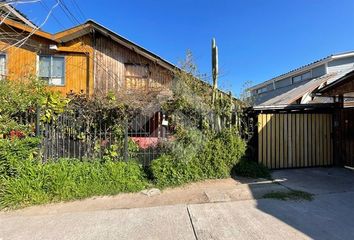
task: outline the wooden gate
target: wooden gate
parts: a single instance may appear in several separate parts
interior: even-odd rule
[[[263,164],[269,168],[274,169],[303,167],[328,166],[333,164],[333,151],[331,135],[332,131],[332,114],[320,113],[263,113],[258,115],[258,162]]]
[[[339,165],[343,165],[347,166],[354,167],[354,108],[349,108],[347,109],[341,109],[337,111],[334,115],[334,147],[336,150],[334,154],[336,161]]]

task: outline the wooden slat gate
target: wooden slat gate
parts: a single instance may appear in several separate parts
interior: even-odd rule
[[[333,149],[331,136],[332,132],[332,114],[322,113],[262,113],[258,115],[258,162],[263,164],[269,168],[274,169],[322,166],[328,166],[333,164]]]

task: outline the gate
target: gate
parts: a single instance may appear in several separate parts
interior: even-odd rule
[[[258,115],[258,162],[269,168],[274,169],[322,166],[328,166],[333,165],[333,148],[331,136],[332,132],[332,114],[326,113],[262,113]]]
[[[354,167],[354,108],[345,108],[337,111],[334,115],[334,148],[337,150],[333,153],[335,154],[335,158],[339,165]]]

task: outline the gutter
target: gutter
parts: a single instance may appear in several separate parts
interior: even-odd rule
[[[294,104],[288,105],[284,104],[278,105],[262,105],[254,106],[253,109],[255,111],[263,111],[282,110],[291,110],[289,111],[304,110],[323,109],[334,108],[335,106],[335,104],[331,103],[317,103],[315,104]]]

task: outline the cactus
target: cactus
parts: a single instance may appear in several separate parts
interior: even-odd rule
[[[213,38],[212,41],[212,71],[213,83],[212,100],[212,105],[214,105],[216,98],[217,85],[218,77],[218,47],[217,49],[215,38]]]

